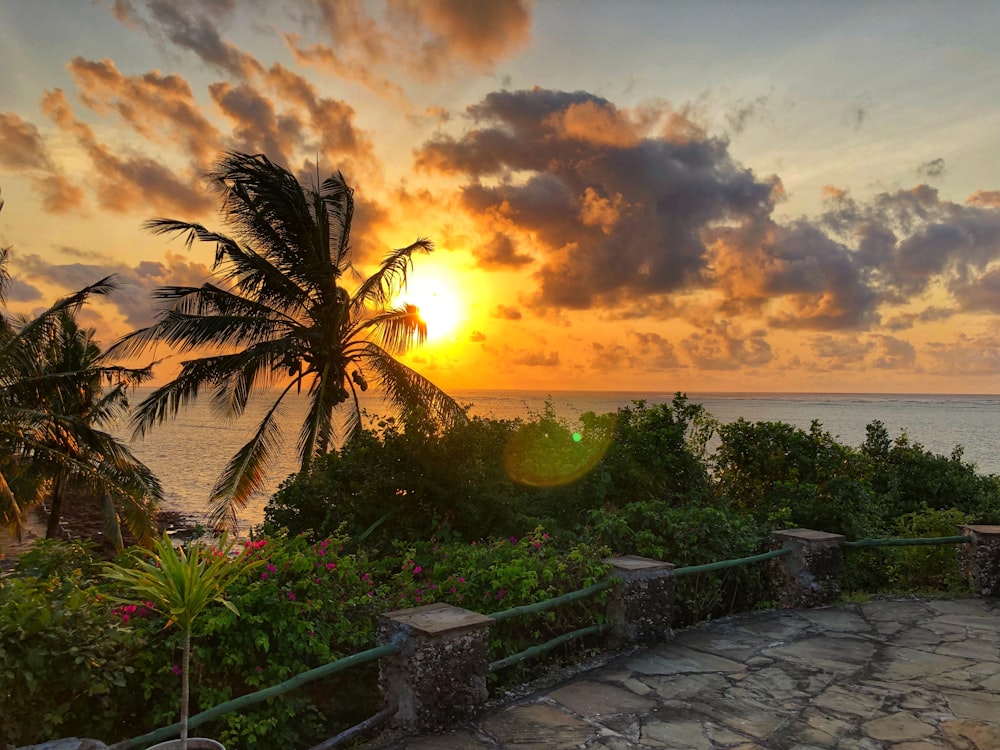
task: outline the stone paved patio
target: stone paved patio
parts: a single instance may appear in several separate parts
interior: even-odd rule
[[[396,750],[565,749],[613,750],[667,748],[690,750],[812,750],[819,747],[840,750],[933,750],[1000,750],[1000,599],[880,601],[809,610],[782,610],[742,615],[681,632],[673,642],[625,656],[552,688],[485,714],[447,734],[372,745]]]

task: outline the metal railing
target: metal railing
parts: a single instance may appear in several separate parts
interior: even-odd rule
[[[393,644],[386,644],[341,659],[295,676],[281,683],[225,702],[189,718],[189,728],[194,728],[230,712],[243,709],[278,696],[328,675],[396,653],[400,648]],[[578,590],[545,600],[515,607],[488,615],[493,620],[498,622],[525,615],[543,612],[571,602],[587,598],[613,588],[617,580],[611,578]],[[605,632],[613,627],[613,622],[597,623],[563,634],[543,643],[490,663],[489,671],[496,671],[538,656],[574,640]],[[923,546],[968,543],[972,538],[968,535],[928,538],[873,538],[843,542],[845,548],[869,548],[899,546]],[[676,577],[712,572],[782,557],[791,553],[790,548],[780,548],[759,554],[698,565],[675,568],[671,573]],[[391,705],[355,726],[316,746],[310,750],[330,750],[392,718],[397,709]],[[114,744],[109,750],[134,750],[148,744],[172,738],[179,734],[180,724],[176,723],[135,738]]]

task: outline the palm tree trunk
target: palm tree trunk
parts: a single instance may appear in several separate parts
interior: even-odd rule
[[[189,693],[189,676],[191,641],[191,633],[189,628],[185,633],[182,657],[182,680],[180,721],[181,727],[180,732],[181,750],[187,750],[188,744]]]
[[[46,536],[47,539],[54,539],[58,537],[59,531],[59,524],[61,516],[61,508],[63,496],[63,478],[61,474],[56,476],[53,485],[51,497],[50,511],[47,525]]]

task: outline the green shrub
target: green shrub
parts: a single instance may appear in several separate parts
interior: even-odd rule
[[[0,700],[5,718],[0,723],[0,746],[38,743],[59,736],[112,736],[120,725],[121,708],[127,701],[127,688],[133,678],[130,657],[138,645],[127,629],[119,627],[111,606],[93,586],[96,567],[87,546],[43,543],[19,560],[20,575],[0,579]],[[41,574],[25,576],[24,571]]]

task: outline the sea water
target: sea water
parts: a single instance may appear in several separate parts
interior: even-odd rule
[[[964,460],[974,463],[981,473],[1000,473],[1000,396],[763,393],[690,393],[689,401],[703,405],[710,414],[724,424],[737,420],[785,422],[807,430],[815,419],[844,445],[859,446],[865,439],[867,425],[876,419],[884,423],[893,439],[905,433],[909,441],[939,454],[950,455],[957,445],[964,449]],[[249,439],[271,402],[263,395],[254,398],[242,418],[230,423],[213,412],[207,398],[181,410],[178,416],[150,429],[145,438],[131,442],[134,453],[159,476],[165,490],[164,509],[181,512],[197,521],[205,519],[207,499],[213,485],[229,458]],[[451,395],[461,404],[470,406],[470,414],[498,418],[528,418],[543,411],[549,403],[557,416],[572,423],[584,412],[607,413],[640,400],[652,404],[672,401],[672,392],[502,391],[498,390],[453,391]],[[308,408],[305,396],[289,396],[279,417],[285,446],[270,465],[266,490],[255,495],[239,515],[243,528],[260,523],[267,500],[280,483],[297,470],[296,445],[300,426]],[[361,407],[374,416],[387,411],[377,397],[366,393]],[[147,394],[141,389],[134,401]]]

